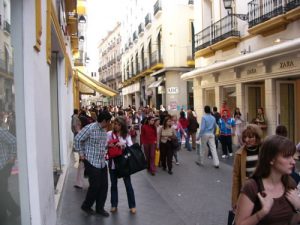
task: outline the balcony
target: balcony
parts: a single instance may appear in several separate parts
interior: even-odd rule
[[[188,5],[194,5],[194,0],[188,0]]]
[[[8,34],[10,34],[11,30],[11,26],[9,22],[5,20],[3,26],[4,31]]]
[[[114,75],[113,74],[111,75],[106,76],[106,80],[107,82],[115,79]]]
[[[145,26],[148,30],[151,26],[151,22],[152,23],[151,19],[151,15],[152,14],[148,13],[145,18]]]
[[[161,0],[157,0],[157,1],[154,5],[154,15],[155,17],[159,17],[162,11]]]
[[[116,80],[117,79],[122,77],[122,73],[121,72],[117,72],[115,75]]]
[[[252,34],[260,34],[264,36],[267,36],[283,30],[285,29],[288,22],[284,15],[285,11],[284,1],[262,0],[264,1],[258,0],[254,0],[248,3],[249,24],[249,28],[248,32]]]
[[[137,42],[138,39],[137,32],[136,30],[133,34],[133,41],[136,42]]]
[[[163,68],[163,62],[161,58],[161,54],[157,51],[156,51],[152,53],[151,56],[151,63],[150,63],[152,71],[153,70],[157,70]]]
[[[296,20],[300,18],[300,1],[298,0],[287,0],[286,9],[286,15],[285,15],[288,20],[292,21]]]
[[[128,46],[131,47],[133,46],[133,43],[130,37],[128,40]]]
[[[195,45],[196,57],[200,57],[202,56],[207,57],[212,55],[218,50],[227,50],[237,46],[236,45],[240,42],[240,33],[237,28],[237,18],[233,16],[228,15],[195,35]]]
[[[144,26],[141,22],[138,27],[138,32],[139,36],[142,36],[144,33]]]

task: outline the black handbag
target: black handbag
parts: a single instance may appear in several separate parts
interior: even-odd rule
[[[227,225],[234,225],[235,224],[234,219],[235,219],[235,215],[233,211],[231,210],[229,210],[228,215],[228,220]]]
[[[176,136],[175,136],[171,138],[171,146],[173,151],[178,151],[180,149],[181,145],[181,144]]]
[[[127,146],[124,150],[122,155],[118,157],[114,158],[114,161],[118,178],[129,176],[135,173],[145,169],[147,168],[147,163],[144,155],[139,144],[136,143],[131,146]]]

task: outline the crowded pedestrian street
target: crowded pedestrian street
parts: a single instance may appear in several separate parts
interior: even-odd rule
[[[220,169],[215,169],[211,164],[211,160],[207,161],[205,165],[200,167],[195,163],[196,157],[196,151],[190,152],[183,148],[179,152],[180,165],[174,165],[174,172],[171,177],[166,171],[159,167],[155,177],[150,175],[146,170],[131,176],[136,196],[137,213],[134,215],[130,214],[127,204],[125,187],[121,178],[119,181],[119,201],[118,212],[111,214],[108,218],[91,216],[86,215],[80,208],[82,202],[86,194],[88,183],[85,183],[84,188],[80,190],[73,187],[76,174],[76,170],[74,162],[70,165],[58,209],[58,218],[57,225],[90,225],[105,224],[159,225],[216,225],[227,224],[228,211],[230,208],[230,199],[232,172],[232,158],[221,160]],[[106,211],[110,209],[110,194],[109,193],[105,207]]]

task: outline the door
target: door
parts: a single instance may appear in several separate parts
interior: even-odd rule
[[[295,103],[296,105],[295,98],[295,82],[291,81],[279,81],[276,83],[276,87],[277,119],[277,125],[282,125],[286,126],[288,133],[288,138],[293,141],[295,141],[295,108],[296,110]]]
[[[256,118],[257,110],[259,107],[263,107],[264,109],[264,100],[263,89],[263,85],[246,85],[245,88],[245,99],[246,103],[245,106],[245,110],[244,115],[246,115],[246,118],[245,118],[248,123],[251,123],[252,120]]]

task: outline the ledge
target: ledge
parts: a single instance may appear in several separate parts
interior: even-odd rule
[[[210,46],[211,49],[215,51],[219,50],[223,50],[225,51],[232,48],[235,48],[237,44],[241,41],[241,38],[240,37],[232,36],[233,37],[229,37],[224,40],[218,42]]]
[[[214,55],[215,51],[214,53],[213,49],[210,48],[212,47],[207,47],[205,48],[200,50],[195,53],[195,58],[204,57],[208,57]]]
[[[156,64],[149,69],[151,70],[156,70],[160,69],[164,67],[163,63],[158,63]]]
[[[281,31],[285,30],[288,23],[284,15],[280,15],[257,25],[247,30],[251,34],[260,34],[265,37]]]
[[[294,21],[300,18],[300,7],[298,7],[294,9],[287,12],[286,11],[285,17],[287,20]]]
[[[194,67],[195,65],[195,60],[190,59],[188,60],[187,61],[187,65],[190,67]]]

